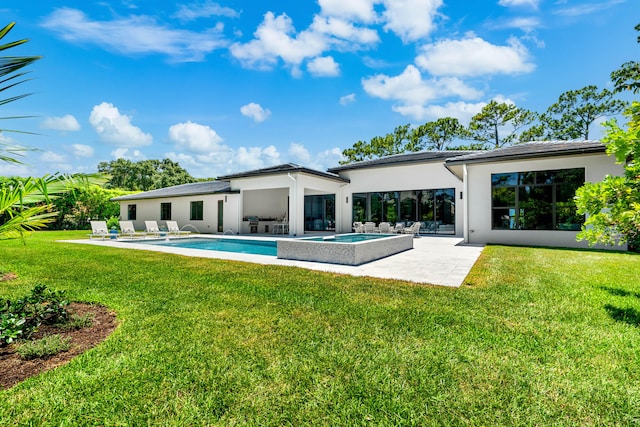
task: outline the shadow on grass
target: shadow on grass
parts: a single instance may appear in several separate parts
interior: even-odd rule
[[[633,308],[620,308],[613,306],[607,303],[604,307],[607,312],[614,320],[624,322],[637,327],[640,327],[640,311]]]
[[[640,298],[640,293],[628,291],[621,289],[604,286],[599,287],[605,291],[615,296],[630,296],[638,298]]]

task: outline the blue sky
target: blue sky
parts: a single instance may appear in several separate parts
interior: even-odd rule
[[[40,175],[57,172],[94,172],[98,163],[122,157],[132,160],[172,158],[196,177],[209,177],[290,162],[322,170],[339,164],[341,151],[357,141],[388,133],[401,124],[417,125],[446,116],[456,117],[465,123],[489,101],[497,98],[541,113],[565,91],[592,85],[609,88],[609,72],[639,55],[634,27],[638,22],[640,7],[637,0],[429,0],[207,1],[128,0],[104,2],[82,0],[28,1],[6,0],[0,6],[5,23],[18,22],[4,42],[28,37],[30,42],[11,51],[10,55],[43,55],[30,69],[32,80],[12,90],[12,95],[31,91],[33,95],[2,107],[1,117],[28,115],[34,118],[3,121],[4,128],[36,132],[36,136],[4,132],[0,137],[4,142],[38,148],[24,157],[25,166],[0,165],[0,175]]]

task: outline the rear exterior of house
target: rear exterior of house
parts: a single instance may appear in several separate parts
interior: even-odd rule
[[[607,175],[623,175],[623,168],[606,155],[605,147],[597,141],[568,142],[564,141],[552,141],[521,144],[502,149],[466,155],[448,160],[446,166],[463,181],[463,192],[467,195],[464,207],[466,219],[463,232],[464,241],[473,244],[498,243],[502,244],[586,248],[588,243],[576,241],[576,237],[584,221],[584,216],[577,215],[573,198],[576,190],[586,182],[599,182]]]
[[[420,234],[456,236],[471,244],[491,243],[572,247],[587,247],[586,242],[576,242],[576,235],[585,219],[576,214],[573,199],[575,189],[587,182],[601,181],[606,175],[621,175],[624,169],[606,154],[604,145],[596,141],[551,141],[526,143],[495,150],[474,152],[454,151],[409,153],[336,167],[323,172],[292,164],[286,164],[220,177],[215,181],[178,186],[115,198],[121,205],[120,218],[134,221],[136,228],[143,229],[144,220],[176,220],[182,227],[192,227],[203,233],[261,234],[274,232],[297,236],[307,233],[349,233],[354,221],[388,222],[409,225],[417,221],[421,222]]]

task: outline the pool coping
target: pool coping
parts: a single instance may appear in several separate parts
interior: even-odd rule
[[[62,240],[67,243],[88,244],[100,246],[169,253],[185,256],[236,261],[270,265],[289,266],[334,273],[377,278],[401,280],[422,284],[428,284],[451,287],[460,287],[485,246],[464,244],[462,238],[450,236],[421,236],[413,239],[413,249],[409,250],[358,266],[343,265],[281,259],[273,256],[216,251],[208,251],[142,244],[132,245],[123,239],[115,240]],[[206,235],[215,238],[236,238],[254,240],[277,240],[286,238],[243,235]],[[186,237],[172,237],[173,240]]]

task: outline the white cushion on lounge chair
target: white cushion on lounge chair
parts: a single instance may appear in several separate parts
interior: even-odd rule
[[[94,237],[100,237],[104,240],[105,237],[109,237],[109,238],[113,236],[117,237],[117,234],[110,234],[107,226],[106,221],[90,221],[90,223],[92,228],[92,232],[89,236],[91,240]]]
[[[132,221],[119,221],[120,228],[121,232],[120,234],[123,236],[127,236],[134,237],[138,236],[142,237],[146,237],[146,232],[136,232]]]
[[[145,221],[146,233],[158,236],[160,235],[160,231],[158,225],[156,221]]]
[[[171,221],[167,220],[166,223],[169,234],[174,234],[178,235],[185,234],[189,234],[192,232],[188,231],[184,231],[180,230],[179,225],[178,227],[177,221]]]

